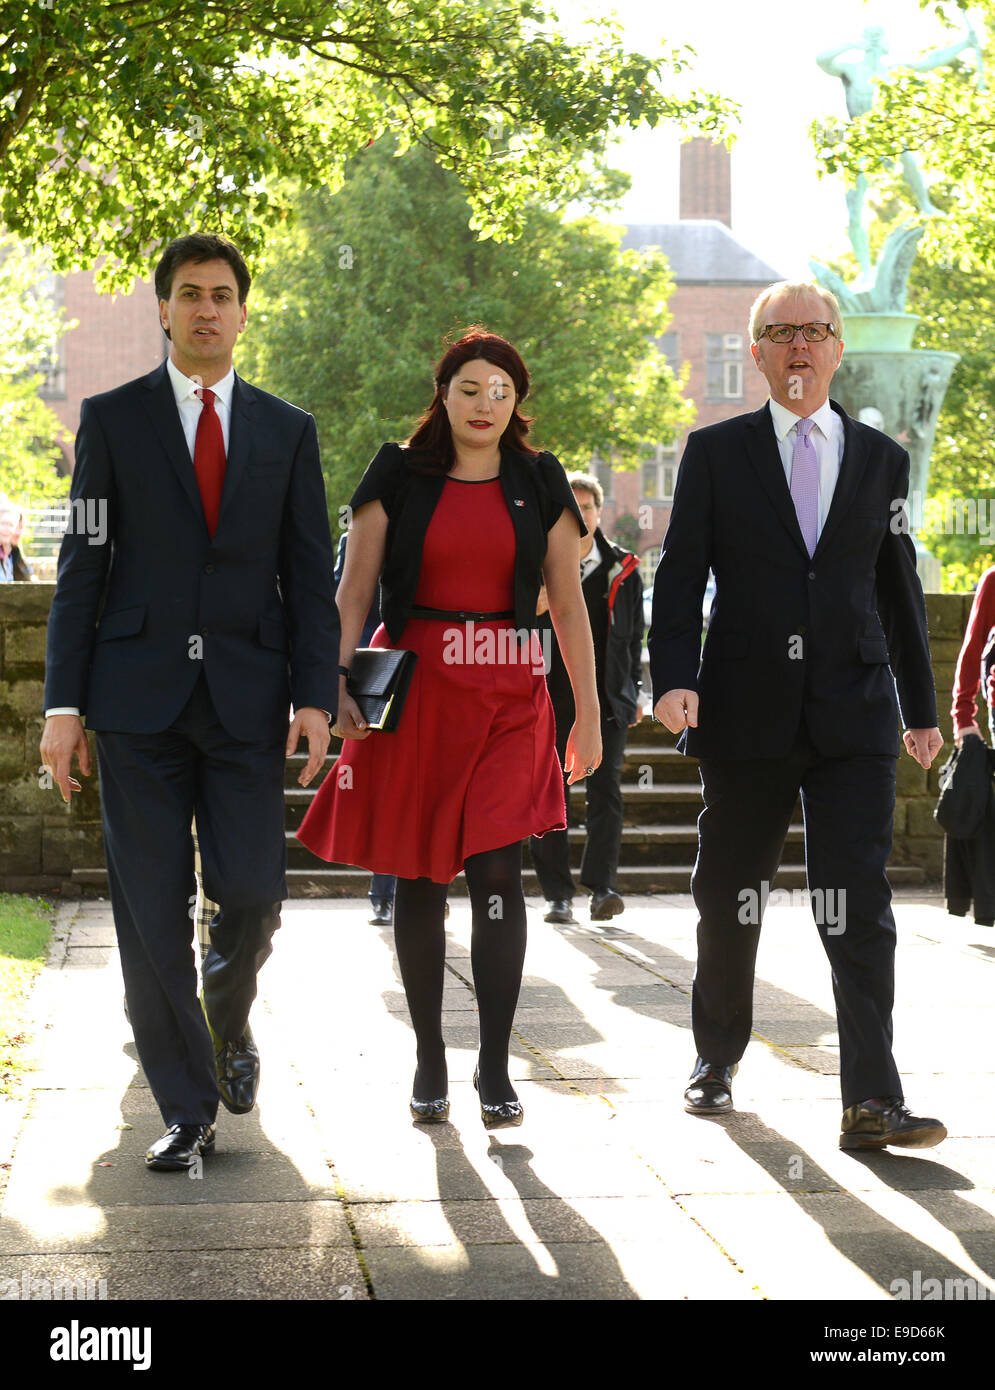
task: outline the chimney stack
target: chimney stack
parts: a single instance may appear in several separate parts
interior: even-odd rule
[[[731,228],[731,155],[722,143],[713,143],[703,138],[696,138],[680,145],[680,180],[679,215],[681,220],[716,220]]]

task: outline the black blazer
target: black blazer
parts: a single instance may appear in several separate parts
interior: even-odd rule
[[[923,596],[903,515],[910,475],[908,454],[891,438],[849,417],[832,402],[844,425],[844,451],[832,504],[813,557],[808,557],[786,480],[768,407],[691,433],[681,464],[670,521],[656,577],[649,648],[654,704],[672,688],[699,692],[699,727],[682,734],[682,751],[703,758],[780,757],[790,749],[803,715],[817,751],[825,757],[899,753],[897,687],[905,726],[929,728],[936,725],[936,703]],[[710,566],[715,571],[716,591],[703,652],[701,648],[702,599]]]
[[[384,566],[381,577],[381,609],[385,627],[392,642],[400,641],[418,585],[425,536],[444,487],[446,474],[422,474],[408,465],[409,452],[397,443],[384,444],[369,465],[349,503],[353,510],[379,497],[388,517]],[[581,535],[587,530],[562,466],[550,452],[541,453],[534,459],[512,450],[502,449],[499,477],[517,540],[514,574],[514,623],[519,630],[536,627],[536,608],[547,544],[547,534],[565,508],[575,515]]]
[[[290,704],[336,710],[339,624],[332,589],[333,557],[315,425],[311,415],[235,377],[225,479],[216,534],[209,539],[195,474],[165,364],[147,376],[82,402],[71,496],[85,499],[92,515],[105,523],[103,544],[74,527],[64,537],[48,628],[45,707],[77,706],[91,728],[136,733],[163,731],[179,716],[202,668],[218,715],[229,734],[244,741],[283,736]]]

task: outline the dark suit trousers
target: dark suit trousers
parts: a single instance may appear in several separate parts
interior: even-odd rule
[[[799,790],[804,813],[807,883],[819,933],[831,966],[839,1029],[843,1108],[875,1096],[903,1095],[891,1047],[896,932],[885,868],[891,850],[897,759],[886,755],[830,759],[820,757],[803,731],[786,759],[700,761],[704,808],[699,818],[699,846],[691,888],[699,912],[697,965],[692,994],[692,1022],[698,1054],[709,1062],[726,1066],[741,1059],[751,1034],[754,972],[765,893],[775,875]]]
[[[168,730],[153,734],[97,732],[105,845],[113,908],[131,1022],[141,1063],[166,1124],[213,1122],[219,1099],[212,1044],[198,1000],[192,929],[196,900],[191,823],[196,814],[205,896],[220,905],[210,927],[211,945],[202,969],[206,1005],[215,1031],[221,1038],[236,1039],[244,1030],[256,991],[256,972],[269,955],[282,899],[286,896],[284,820],[284,736],[246,745],[232,738],[219,722],[202,675],[186,707]]]
[[[601,765],[585,780],[587,836],[580,869],[580,883],[592,891],[599,888],[617,889],[617,875],[623,820],[623,805],[620,782],[628,729],[603,716],[601,722],[603,754]],[[547,901],[570,900],[574,895],[567,831],[555,831],[530,839],[530,851],[542,892]],[[562,767],[572,719],[561,718],[557,713],[557,753]],[[564,773],[564,790],[569,819],[570,794]]]

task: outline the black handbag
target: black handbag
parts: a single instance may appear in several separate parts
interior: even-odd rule
[[[413,650],[395,649],[360,648],[354,652],[346,684],[347,692],[356,702],[369,728],[387,732],[396,731],[418,656]]]

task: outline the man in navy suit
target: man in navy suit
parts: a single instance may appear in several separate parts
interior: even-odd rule
[[[752,307],[752,353],[772,397],[762,409],[691,433],[682,460],[670,522],[655,582],[649,648],[656,717],[681,738],[681,751],[699,758],[704,802],[692,889],[699,915],[692,1021],[698,1055],[684,1101],[691,1114],[718,1114],[732,1110],[731,1080],[752,1031],[753,978],[762,912],[800,790],[805,817],[807,880],[818,928],[831,965],[839,1026],[843,1115],[839,1145],[846,1149],[936,1145],[947,1133],[939,1121],[910,1114],[892,1054],[895,930],[886,866],[892,841],[900,705],[906,750],[926,769],[940,748],[924,603],[903,512],[909,481],[909,455],[889,437],[850,418],[827,395],[842,354],[842,320],[836,298],[816,285],[780,283],[763,292]],[[702,598],[710,567],[717,583],[705,644],[701,651]]]
[[[91,770],[83,720],[97,735],[106,858],[129,1011],[139,1056],[169,1131],[146,1153],[149,1168],[187,1169],[213,1148],[218,1099],[236,1114],[253,1108],[260,1063],[248,1022],[259,967],[268,956],[285,892],[284,761],[306,737],[309,757],[299,782],[307,786],[325,759],[337,690],[338,620],[332,594],[333,558],[314,418],[239,379],[232,367],[233,348],[246,325],[249,272],[236,246],[215,236],[194,233],[168,245],[154,273],[160,321],[171,343],[168,360],[153,373],[82,403],[72,490],[73,516],[60,553],[57,587],[49,619],[42,758],[67,801],[80,784],[69,774],[73,753],[85,775]],[[195,892],[191,823],[196,815],[206,897],[217,903],[199,1003],[191,938]]]

